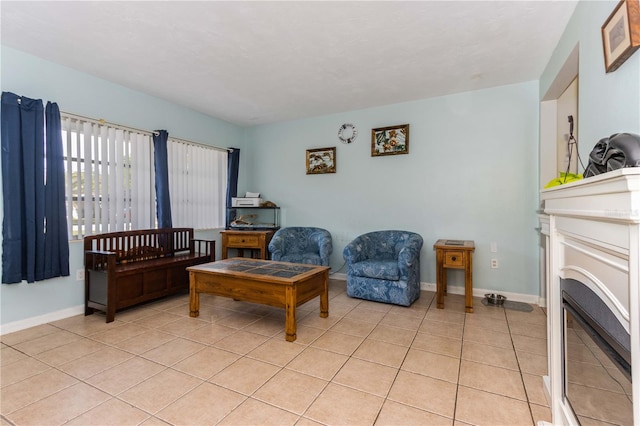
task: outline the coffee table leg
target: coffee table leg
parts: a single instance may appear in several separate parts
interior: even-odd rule
[[[291,286],[286,286],[285,295],[285,335],[286,341],[295,341],[297,337],[296,332],[296,294],[295,289]]]
[[[328,317],[329,312],[328,299],[328,270],[324,276],[324,280],[323,289],[320,295],[320,317],[324,318]]]
[[[199,317],[199,294],[196,290],[196,280],[194,272],[190,272],[190,314],[189,312],[190,317]]]

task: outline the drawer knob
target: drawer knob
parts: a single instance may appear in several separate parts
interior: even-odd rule
[[[451,259],[451,260],[455,262],[456,260],[456,256],[452,256]]]
[[[240,242],[244,243],[246,241],[244,239]]]

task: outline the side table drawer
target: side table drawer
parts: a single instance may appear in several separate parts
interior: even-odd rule
[[[230,247],[259,247],[259,237],[252,235],[243,236],[233,235],[228,235],[228,241],[227,245]]]
[[[464,267],[464,259],[462,251],[446,251],[444,258],[444,267]]]

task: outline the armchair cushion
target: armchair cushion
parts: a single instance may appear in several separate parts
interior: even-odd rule
[[[382,260],[365,260],[353,264],[351,270],[353,275],[362,277],[397,281],[399,278],[399,273],[398,262],[395,260],[386,261]]]
[[[296,263],[302,263],[329,266],[329,262],[332,251],[332,238],[330,233],[325,229],[313,227],[288,227],[277,230],[270,242],[268,247],[272,260]]]
[[[420,296],[420,253],[423,243],[422,237],[416,233],[405,231],[389,230],[371,232],[357,237],[344,248],[343,255],[347,264],[347,294],[353,297],[382,302],[408,306]]]

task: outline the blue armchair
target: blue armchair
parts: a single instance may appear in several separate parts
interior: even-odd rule
[[[288,227],[277,230],[270,242],[268,247],[272,260],[296,263],[314,264],[324,266],[329,266],[329,262],[330,256],[333,250],[331,234],[327,230],[313,227]]]
[[[423,243],[422,237],[418,234],[405,231],[391,230],[366,233],[357,237],[344,248],[343,255],[347,265],[347,283],[346,288],[348,296],[380,302],[409,306],[420,296],[420,253]]]

